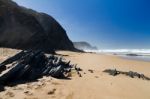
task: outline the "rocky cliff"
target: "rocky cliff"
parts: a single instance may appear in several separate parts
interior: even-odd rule
[[[92,46],[92,45],[86,42],[82,41],[80,42],[73,42],[73,43],[75,47],[76,48],[80,50],[97,50],[99,49],[95,46]]]
[[[39,49],[46,52],[51,52],[55,50],[70,50],[74,51],[76,50],[73,45],[73,44],[69,39],[67,35],[65,30],[62,27],[55,19],[48,15],[44,13],[40,13],[35,11],[34,10],[25,8],[18,5],[14,2],[10,0],[0,0],[0,47],[5,47],[21,49]]]

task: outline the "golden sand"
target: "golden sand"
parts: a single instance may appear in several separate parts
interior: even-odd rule
[[[25,84],[18,85],[13,87],[6,87],[6,90],[0,93],[0,97],[3,99],[150,99],[150,81],[148,81],[136,78],[130,78],[126,76],[120,75],[114,77],[107,74],[103,72],[102,71],[106,69],[112,69],[116,68],[117,70],[126,71],[134,71],[136,72],[145,74],[145,75],[150,77],[150,62],[145,62],[132,60],[122,59],[119,57],[111,55],[98,54],[90,53],[79,53],[63,51],[58,51],[57,53],[64,55],[64,56],[67,60],[71,60],[71,63],[76,64],[83,69],[82,73],[81,71],[82,77],[77,77],[79,76],[75,75],[70,79],[72,80],[65,80],[55,79],[51,77],[45,77],[41,78],[38,82],[34,82]],[[88,70],[93,70],[93,73]]]

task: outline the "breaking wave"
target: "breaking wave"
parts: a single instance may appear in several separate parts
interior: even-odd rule
[[[123,54],[127,54],[131,53],[138,54],[150,54],[150,49],[104,49],[100,50],[85,50],[85,52],[90,52],[103,53],[117,53],[120,54],[118,53]]]

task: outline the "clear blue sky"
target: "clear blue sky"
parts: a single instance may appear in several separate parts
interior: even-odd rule
[[[131,49],[140,48],[147,49],[145,48],[150,48],[150,0],[13,0],[15,1],[21,5],[42,12],[44,12],[52,16],[64,27],[67,32],[68,35],[72,41],[87,41],[94,45],[98,46],[100,48],[105,49],[109,48],[112,49],[127,48]]]

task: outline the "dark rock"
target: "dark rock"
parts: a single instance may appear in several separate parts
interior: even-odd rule
[[[0,92],[5,90],[3,85],[0,85]]]
[[[136,72],[130,71],[128,72],[118,71],[115,69],[116,70],[111,69],[107,69],[102,72],[104,72],[108,73],[113,76],[115,76],[119,74],[125,75],[131,77],[132,78],[136,78],[134,77],[145,80],[150,80],[150,78],[146,76],[143,74],[141,74]]]
[[[55,19],[50,16],[46,14],[37,12],[33,10],[22,7],[18,5],[14,2],[10,0],[0,0],[0,43],[0,47],[4,47],[22,49],[30,49],[41,50],[45,52],[52,52],[55,50],[66,50],[79,51],[74,48],[73,44],[69,39],[67,35],[65,30],[62,27]]]
[[[6,73],[0,77],[0,83],[3,84],[10,82],[16,79],[18,75],[18,74],[21,70],[21,69],[25,67],[25,65],[23,64],[19,64],[19,63],[15,65],[16,66],[11,69]]]
[[[107,73],[108,73],[113,76],[115,76],[119,74],[121,73],[116,70],[117,69],[112,70],[114,69],[110,70],[112,69],[107,69],[103,71]]]
[[[0,65],[0,73],[5,70],[8,68],[4,65]]]
[[[91,73],[94,73],[94,70],[89,69],[88,71]]]
[[[63,61],[63,58],[59,58],[53,55],[48,57],[41,51],[37,50],[38,51],[33,51],[29,50],[31,51],[23,51],[11,57],[0,64],[0,65],[4,64],[6,65],[11,64],[12,66],[1,75],[0,76],[0,84],[7,85],[9,84],[9,86],[11,82],[20,81],[32,81],[37,80],[37,79],[42,77],[43,76],[50,76],[61,79],[66,78],[68,79],[68,76],[66,75],[70,74],[72,69],[76,70],[79,76],[82,77],[79,71],[80,71],[80,69],[76,69],[72,66],[74,65],[70,65],[70,61],[68,62]]]
[[[132,71],[128,71],[130,72],[126,72],[128,73],[126,74],[132,78],[134,78],[134,73]]]
[[[129,56],[142,56],[137,54],[132,53],[128,54],[125,55]]]
[[[80,71],[84,71],[80,68],[75,66],[75,70]]]
[[[98,48],[89,44],[90,43],[84,42],[73,42],[75,48],[79,49],[80,50],[98,50]]]

